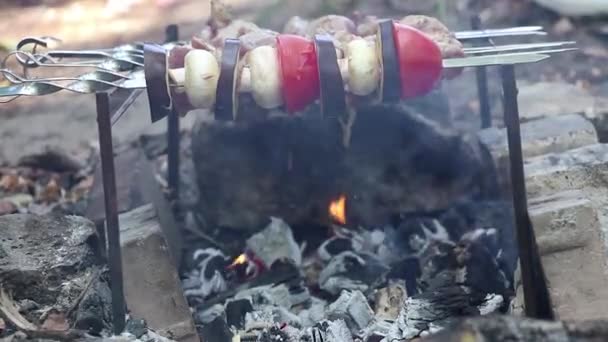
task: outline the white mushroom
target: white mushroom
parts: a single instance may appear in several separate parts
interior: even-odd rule
[[[205,50],[193,49],[185,57],[185,71],[184,82],[187,95],[190,102],[195,108],[208,109],[212,108],[215,103],[216,97],[216,89],[220,71],[216,57],[211,53]],[[178,76],[174,72],[172,76]]]
[[[250,74],[250,88],[255,101],[261,108],[270,109],[278,107],[283,103],[281,88],[281,76],[279,66],[277,51],[274,47],[268,46],[261,46],[250,51],[247,55],[247,62]]]
[[[365,96],[374,92],[378,87],[380,80],[380,71],[379,58],[375,44],[364,39],[359,38],[349,42],[346,46],[346,55],[348,62],[348,88],[351,93],[361,96]]]

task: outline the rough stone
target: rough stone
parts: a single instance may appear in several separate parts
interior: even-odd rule
[[[341,131],[313,113],[303,117],[280,117],[252,122],[201,122],[193,132],[192,141],[193,157],[201,198],[197,210],[204,215],[209,230],[219,227],[240,231],[257,231],[263,228],[270,216],[280,217],[292,227],[309,222],[323,224],[331,223],[327,206],[343,193],[348,199],[347,221],[349,225],[370,227],[391,223],[389,218],[396,213],[421,210],[434,210],[445,207],[457,198],[495,193],[495,177],[491,158],[476,136],[463,135],[440,127],[429,119],[406,110],[397,105],[376,105],[360,109],[350,132],[350,144],[346,150],[343,145]]]
[[[98,240],[94,224],[85,218],[74,216],[15,214],[0,216],[0,285],[11,293],[16,300],[31,299],[43,307],[49,306],[70,307],[83,290],[89,272],[99,263]]]
[[[168,250],[167,243],[162,232],[154,209],[152,205],[146,205],[120,215],[122,260],[123,258],[124,286],[126,302],[133,318],[145,320],[151,329],[166,337],[170,337],[178,341],[199,341],[191,314],[183,294],[178,274]]]
[[[606,265],[606,254],[597,213],[590,200],[580,191],[574,190],[530,200],[530,213],[539,246],[551,296],[552,303],[559,319],[570,320],[587,320],[607,318],[606,308],[608,304],[608,289],[605,285],[608,281],[608,269]],[[521,313],[523,296],[520,286],[515,304],[516,312]]]

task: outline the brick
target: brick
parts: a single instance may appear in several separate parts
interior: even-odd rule
[[[584,247],[588,245],[591,239],[596,238],[600,230],[597,214],[590,201],[579,191],[567,191],[556,194],[542,197],[531,200],[529,211],[534,228],[541,255],[549,254],[576,248]]]
[[[166,337],[170,337],[175,340],[192,342],[200,340],[196,331],[191,313],[183,294],[177,270],[170,255],[168,245],[163,234],[153,205],[145,205],[120,215],[121,237],[121,245],[123,264],[125,296],[128,308],[134,318],[146,320],[151,329]]]
[[[581,320],[607,318],[608,294],[608,269],[606,265],[605,247],[597,212],[592,203],[581,191],[567,191],[530,201],[530,213],[537,239],[553,305],[558,318],[564,320]],[[520,286],[518,288],[514,311],[521,314],[521,305],[524,297]]]
[[[586,146],[597,144],[598,140],[596,131],[591,122],[578,115],[564,115],[566,116],[551,117],[521,124],[522,148],[524,158],[532,158],[551,153],[559,153]],[[479,131],[478,135],[481,141],[488,147],[497,166],[499,183],[505,190],[510,188],[510,170],[508,152],[507,132],[505,128],[493,127]]]
[[[566,116],[553,117],[525,123],[521,125],[522,147],[523,156],[527,158],[538,156],[549,153],[558,153],[577,148],[598,143],[597,133],[592,123],[581,116],[577,115],[564,115]],[[505,128],[494,127],[481,130],[478,134],[482,142],[487,145],[495,159],[503,161],[508,157],[507,133]]]
[[[596,144],[560,153],[554,153],[528,159],[524,164],[527,185],[527,189],[529,196],[534,197],[541,196],[565,190],[570,190],[579,189],[585,187],[591,187],[601,191],[600,187],[606,189],[608,170],[606,167],[608,164],[608,145],[604,144]]]

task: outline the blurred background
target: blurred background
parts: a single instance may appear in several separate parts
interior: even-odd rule
[[[542,64],[518,68],[519,77],[525,81],[536,82],[540,81],[567,82],[601,97],[608,94],[607,70],[605,66],[608,59],[608,22],[601,14],[608,13],[608,0],[225,0],[233,9],[235,16],[256,22],[260,26],[279,31],[291,16],[316,17],[326,14],[341,14],[349,16],[358,13],[397,18],[409,14],[428,14],[439,18],[453,30],[469,29],[471,15],[478,14],[487,28],[520,25],[542,25],[550,34],[550,40],[577,40],[580,50],[574,53],[561,54]],[[179,24],[181,39],[188,39],[202,29],[210,12],[209,0],[1,0],[0,5],[0,58],[13,48],[20,39],[27,36],[52,36],[62,39],[64,48],[102,48],[140,40],[162,42],[166,24]],[[38,150],[41,144],[57,144],[69,148],[76,148],[95,139],[94,102],[90,96],[81,96],[61,93],[41,98],[22,98],[7,104],[0,104],[0,165],[12,163],[19,154]],[[468,116],[476,110],[474,72],[468,72],[447,86],[455,113]],[[117,134],[128,132],[140,122],[129,118]],[[491,86],[498,89],[498,83],[493,81]],[[0,79],[0,84],[7,84],[5,80]]]

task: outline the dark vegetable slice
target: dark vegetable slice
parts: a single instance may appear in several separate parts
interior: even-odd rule
[[[379,23],[379,28],[376,41],[378,45],[378,51],[382,57],[381,59],[381,67],[380,98],[382,102],[393,103],[399,101],[402,90],[400,67],[399,60],[396,48],[394,36],[394,24],[392,20],[386,20]]]
[[[172,102],[169,90],[168,81],[168,55],[165,49],[161,45],[145,43],[144,46],[144,72],[152,122],[155,122],[167,116],[172,107]]]
[[[316,35],[315,40],[318,64],[320,87],[320,105],[322,115],[326,118],[337,118],[347,115],[346,98],[342,76],[338,65],[335,47],[330,36],[324,35]]]
[[[238,77],[237,68],[239,61],[241,46],[240,40],[236,39],[225,39],[220,68],[220,73],[217,85],[216,95],[215,118],[223,121],[236,120],[238,105],[237,85]]]

